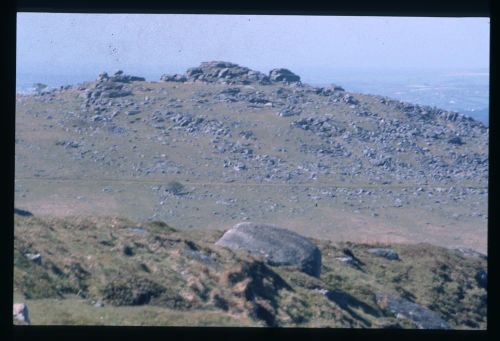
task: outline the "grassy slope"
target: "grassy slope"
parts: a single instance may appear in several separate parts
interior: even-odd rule
[[[222,230],[200,231],[178,231],[161,222],[140,223],[115,217],[91,218],[68,217],[64,219],[15,216],[15,267],[14,284],[16,301],[24,301],[28,304],[33,324],[142,325],[186,325],[263,326],[268,325],[318,327],[375,327],[397,321],[376,304],[375,294],[380,292],[397,294],[437,311],[453,328],[486,328],[486,291],[478,287],[474,277],[479,268],[486,268],[486,260],[462,256],[451,250],[426,244],[392,246],[400,255],[402,261],[390,261],[367,252],[368,244],[338,243],[315,240],[322,251],[323,265],[320,279],[313,278],[290,268],[269,267],[257,259],[214,246],[213,242],[222,234]],[[336,259],[348,247],[364,264],[359,270]],[[25,253],[41,253],[43,264],[37,265],[26,258]],[[318,289],[325,289],[338,293],[337,299],[329,300]],[[104,308],[93,307],[94,301],[104,301]],[[402,327],[415,327],[407,321],[398,321]]]
[[[264,171],[251,167],[243,173],[223,166],[223,160],[233,158],[232,153],[218,154],[210,142],[215,136],[203,133],[188,134],[182,130],[170,129],[171,122],[165,122],[165,133],[149,124],[155,112],[171,111],[201,115],[209,119],[216,119],[232,127],[232,141],[249,142],[238,135],[241,130],[252,130],[257,138],[250,146],[257,155],[265,154],[282,158],[289,169],[318,162],[317,154],[300,152],[301,141],[311,146],[322,143],[318,136],[290,126],[290,122],[302,117],[332,115],[341,127],[352,130],[351,123],[376,132],[378,119],[405,121],[401,112],[380,103],[379,98],[367,95],[353,94],[362,104],[362,108],[379,114],[376,120],[356,116],[347,103],[329,103],[326,97],[313,94],[308,95],[303,114],[297,117],[277,117],[278,107],[251,108],[245,102],[223,103],[212,98],[227,86],[212,84],[193,84],[133,82],[133,95],[115,100],[133,103],[140,107],[141,114],[130,116],[125,113],[132,106],[110,106],[107,111],[120,111],[112,123],[127,130],[126,134],[110,134],[103,123],[77,118],[69,112],[78,113],[82,102],[79,91],[73,89],[54,94],[54,99],[46,102],[43,96],[19,96],[16,105],[16,206],[25,208],[39,215],[96,215],[109,214],[144,220],[157,214],[156,219],[167,220],[180,228],[227,228],[245,218],[287,226],[306,236],[335,240],[419,242],[430,242],[447,247],[464,246],[486,252],[487,195],[469,195],[451,199],[446,193],[402,191],[378,186],[368,188],[366,175],[343,176],[343,168],[350,168],[351,159],[327,158],[320,160],[332,166],[331,174],[318,174],[318,180],[309,180],[307,172],[295,182],[304,182],[307,186],[292,186],[288,183],[255,181],[255,175],[264,175]],[[432,143],[433,154],[448,158],[450,151],[485,154],[483,137],[475,137],[466,145],[450,147],[445,140]],[[190,195],[161,197],[161,191],[151,190],[155,186],[165,185],[171,180],[178,180],[184,183]],[[369,168],[369,163],[362,155],[365,146],[355,139],[347,144],[338,135],[334,140],[346,146]],[[165,173],[138,174],[133,168],[142,163],[142,168],[152,168],[157,160],[167,162]],[[374,194],[348,196],[338,191],[343,186],[369,189]],[[255,86],[255,89],[270,97],[281,85]],[[81,144],[80,148],[66,148],[55,143],[59,140],[71,140]],[[207,104],[196,102],[198,92],[210,93]],[[403,197],[403,207],[393,208],[397,196]],[[410,163],[415,161],[415,154],[399,156]],[[422,138],[415,138],[415,143],[423,148],[427,146]],[[253,91],[250,87],[241,86],[242,92]],[[51,180],[46,178],[66,178],[70,180]],[[331,228],[332,221],[336,222],[335,230]],[[232,205],[223,204],[233,199]],[[447,190],[450,184],[441,184]],[[110,192],[102,191],[109,186]],[[321,192],[332,192],[333,196]]]

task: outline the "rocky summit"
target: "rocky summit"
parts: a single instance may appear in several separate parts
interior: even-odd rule
[[[113,74],[101,73],[96,80],[30,95],[18,95],[16,107],[16,206],[37,215],[114,214],[140,219],[158,219],[189,228],[228,228],[240,221],[260,221],[288,228],[305,236],[338,240],[421,242],[432,241],[443,246],[486,251],[486,242],[489,128],[469,117],[437,108],[396,101],[382,96],[349,92],[339,85],[317,86],[302,83],[299,76],[284,68],[259,71],[225,61],[211,61],[187,70],[184,74],[162,76],[160,81],[151,81],[119,71]],[[182,191],[169,191],[169,182],[181,184]]]
[[[268,85],[272,82],[299,83],[301,78],[287,69],[279,68],[271,70],[268,75],[258,71],[252,70],[246,67],[242,67],[234,63],[219,61],[203,62],[199,67],[194,67],[187,70],[185,74],[166,75],[162,75],[160,79],[167,82],[171,81],[176,82],[192,82],[197,81],[213,83],[230,84],[250,84],[254,83],[264,85]]]
[[[256,256],[262,256],[270,265],[286,265],[297,266],[302,271],[312,276],[319,277],[321,266],[321,253],[315,245],[305,238],[293,232],[276,226],[244,222],[237,224],[226,232],[216,243],[216,245],[227,247],[234,250],[245,250]]]

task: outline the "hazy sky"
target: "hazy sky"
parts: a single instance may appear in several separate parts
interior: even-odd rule
[[[348,17],[217,15],[82,14],[19,13],[17,19],[17,71],[21,73],[94,74],[105,70],[109,72],[122,69],[128,72],[156,74],[182,72],[188,67],[197,66],[201,61],[218,60],[230,61],[265,72],[275,67],[286,67],[300,74],[309,70],[355,68],[379,69],[409,67],[448,68],[487,68],[489,64],[489,18],[436,18]]]

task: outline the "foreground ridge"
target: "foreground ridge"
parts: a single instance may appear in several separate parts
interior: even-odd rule
[[[18,315],[29,306],[31,324],[181,325],[339,327],[346,328],[421,328],[425,329],[486,328],[486,289],[475,274],[485,272],[486,258],[463,250],[453,250],[425,244],[412,245],[398,244],[374,245],[345,242],[339,243],[308,239],[322,254],[321,273],[319,277],[307,275],[292,264],[280,264],[259,256],[217,245],[222,230],[199,232],[177,230],[160,221],[140,223],[118,217],[94,218],[73,217],[66,219],[42,218],[34,216],[16,216],[15,263],[14,289],[16,301],[23,300],[26,308],[16,310]],[[28,256],[35,253],[41,256],[35,261]],[[20,316],[17,323],[24,323]]]

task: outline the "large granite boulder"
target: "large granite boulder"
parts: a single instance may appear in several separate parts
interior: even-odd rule
[[[244,250],[249,251],[252,255],[263,256],[268,264],[276,266],[285,265],[298,266],[300,270],[312,276],[319,277],[321,265],[321,253],[317,246],[303,236],[289,230],[272,225],[245,222],[237,224],[226,232],[215,244],[221,246],[234,250]]]

